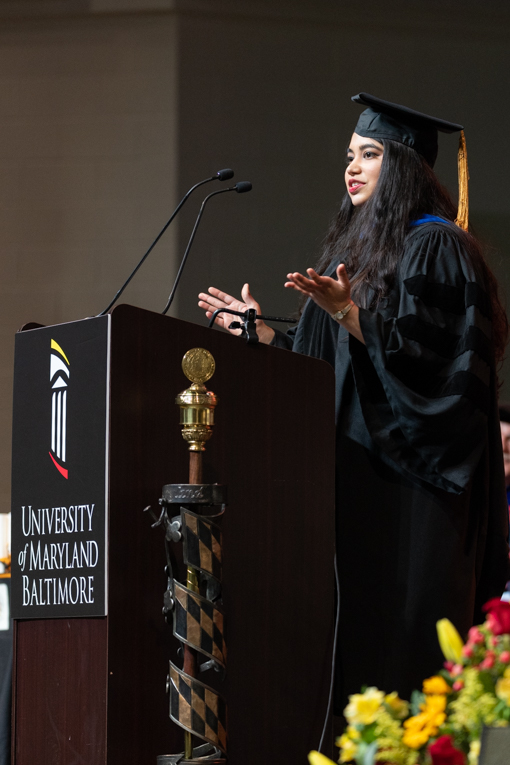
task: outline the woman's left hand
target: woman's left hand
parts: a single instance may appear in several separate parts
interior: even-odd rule
[[[347,274],[345,264],[340,264],[336,270],[338,280],[325,276],[320,276],[311,268],[307,269],[308,278],[297,272],[288,274],[285,287],[294,289],[309,297],[329,314],[333,314],[343,309],[351,302],[350,295],[350,283]]]
[[[313,268],[307,269],[308,278],[297,272],[288,274],[285,287],[294,289],[309,297],[319,306],[328,313],[332,315],[342,310],[352,303],[352,307],[340,321],[346,330],[364,344],[365,343],[359,322],[359,309],[352,301],[350,284],[344,264],[340,264],[336,270],[337,280],[330,277],[318,275]]]

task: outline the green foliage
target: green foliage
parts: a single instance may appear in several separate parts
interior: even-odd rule
[[[495,685],[492,675],[487,671],[479,671],[478,678],[482,686],[485,693],[495,694]]]
[[[413,690],[410,700],[410,709],[413,716],[420,714],[420,707],[425,701],[425,694],[417,690]]]

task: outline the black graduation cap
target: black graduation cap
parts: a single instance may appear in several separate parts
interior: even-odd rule
[[[377,139],[390,139],[404,144],[416,150],[433,168],[438,152],[438,131],[449,133],[462,131],[464,126],[424,114],[404,106],[392,103],[365,93],[361,93],[352,97],[352,101],[363,104],[369,107],[360,115],[355,132],[360,135]]]
[[[446,133],[461,132],[458,155],[459,191],[459,206],[456,224],[467,231],[468,225],[468,177],[466,142],[462,125],[430,116],[401,105],[395,104],[363,92],[352,97],[352,101],[363,104],[368,107],[360,116],[354,132],[359,135],[376,139],[390,139],[404,144],[414,149],[433,167],[438,154],[438,131]]]

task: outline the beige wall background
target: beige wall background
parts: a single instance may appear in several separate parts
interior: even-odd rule
[[[9,511],[11,388],[14,332],[25,322],[58,323],[93,315],[103,309],[166,221],[178,199],[193,183],[228,165],[236,170],[236,180],[252,180],[255,189],[248,195],[225,194],[211,201],[196,239],[173,313],[190,321],[204,321],[196,304],[196,293],[213,283],[235,293],[248,280],[267,313],[293,312],[296,300],[282,288],[286,272],[312,265],[331,217],[341,197],[345,147],[359,112],[349,96],[363,90],[466,125],[471,178],[472,221],[491,244],[490,258],[505,291],[509,291],[510,156],[507,147],[510,9],[506,0],[389,0],[383,6],[371,0],[362,4],[331,0],[91,0],[0,0],[0,351],[0,512]],[[191,200],[126,292],[123,301],[159,311],[163,308],[205,190]],[[441,136],[440,177],[454,190],[456,183],[456,138]],[[504,395],[510,399],[510,367]]]

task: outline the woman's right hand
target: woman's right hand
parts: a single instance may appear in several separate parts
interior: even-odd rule
[[[239,300],[216,288],[212,287],[208,288],[208,293],[199,293],[199,307],[205,310],[207,318],[210,319],[215,310],[219,308],[229,308],[232,310],[243,312],[250,308],[254,308],[259,315],[261,311],[260,306],[255,300],[251,294],[248,284],[244,284],[241,295],[243,299]],[[271,328],[261,320],[256,320],[256,327],[260,342],[270,345],[275,333]],[[221,313],[216,317],[215,322],[218,326],[223,328],[235,335],[241,335],[241,329],[229,329],[229,325],[238,318],[226,313]]]

